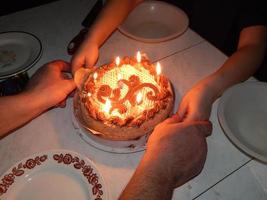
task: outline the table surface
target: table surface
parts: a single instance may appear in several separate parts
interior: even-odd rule
[[[86,156],[94,162],[105,180],[109,193],[110,199],[116,199],[126,185],[137,166],[144,152],[140,152],[128,154],[118,154],[105,152],[87,144],[76,132],[72,122],[72,99],[68,99],[66,109],[59,108],[48,111],[6,137],[0,140],[0,174],[2,174],[18,161],[37,152],[55,149],[70,149]],[[173,199],[182,200],[190,199],[207,200],[241,199],[246,200],[256,199],[261,200],[267,199],[267,166],[254,160],[235,147],[224,134],[217,119],[217,110],[219,99],[214,104],[212,109],[211,120],[213,124],[213,134],[207,138],[208,144],[208,156],[203,170],[200,175],[174,191]],[[181,98],[190,87],[199,80],[214,71],[223,64],[227,57],[217,49],[189,28],[183,35],[171,41],[153,44],[142,43],[128,38],[117,31],[112,35],[100,49],[100,56],[97,65],[108,62],[116,56],[133,55],[139,50],[144,51],[153,62],[160,60],[165,75],[170,79],[174,86],[176,98],[175,110]],[[63,59],[67,61],[71,59],[66,50],[68,42],[81,30],[81,22],[94,4],[94,1],[82,0],[60,0],[52,3],[0,17],[0,32],[9,31],[24,31],[32,33],[39,37],[43,46],[43,55],[37,64],[29,71],[30,75],[46,62],[57,59]]]

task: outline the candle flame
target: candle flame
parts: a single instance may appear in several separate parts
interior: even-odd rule
[[[111,108],[111,101],[108,99],[107,98],[104,108],[104,112],[109,113]]]
[[[87,94],[88,97],[91,97],[92,95],[89,91]]]
[[[140,51],[138,51],[136,57],[138,63],[142,62],[141,61],[141,55]]]
[[[96,71],[93,75],[94,80],[96,80],[98,76],[97,72]]]
[[[115,62],[117,67],[118,66],[120,65],[120,57],[118,57],[120,56],[116,57]]]
[[[120,80],[122,79],[122,74],[118,73],[118,77],[117,75],[119,81]]]
[[[142,94],[143,93],[139,92],[136,97],[136,100],[137,104],[140,104],[142,100]]]
[[[156,71],[157,75],[160,75],[161,73],[161,66],[159,62],[157,62],[156,67]]]

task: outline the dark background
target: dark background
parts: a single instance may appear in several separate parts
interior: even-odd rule
[[[12,13],[23,10],[25,9],[34,7],[42,5],[48,3],[56,1],[59,1],[57,0],[1,0],[0,11],[0,16],[6,15]]]

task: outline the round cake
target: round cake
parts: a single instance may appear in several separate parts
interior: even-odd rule
[[[171,85],[169,81],[165,76],[161,74],[161,68],[159,64],[153,65],[149,60],[144,58],[140,59],[125,57],[121,60],[118,58],[113,62],[94,69],[90,73],[84,82],[81,90],[76,96],[76,108],[79,112],[79,121],[84,127],[100,137],[112,140],[133,140],[150,133],[157,124],[161,122],[169,116],[173,109],[174,97]]]

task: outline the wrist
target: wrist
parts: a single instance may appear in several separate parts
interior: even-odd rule
[[[200,81],[197,85],[199,85],[201,88],[201,90],[204,90],[206,94],[207,99],[213,102],[218,98],[221,96],[223,90],[222,85],[222,80],[214,74],[213,74]]]
[[[151,152],[147,151],[144,156],[142,160],[142,168],[146,171],[148,172],[149,171],[150,178],[154,180],[153,181],[162,186],[163,184],[165,188],[166,186],[166,190],[171,190],[171,191],[175,188],[178,177],[177,174],[179,174],[177,171],[173,172],[172,167],[169,166],[167,162],[169,161],[164,162],[164,159],[162,159],[157,155],[156,151]]]
[[[87,45],[85,46],[89,46],[93,45],[97,47],[98,49],[101,45],[101,43],[98,37],[98,34],[95,32],[93,26],[87,33],[85,37],[85,42],[82,42]]]
[[[23,98],[25,103],[29,104],[30,107],[38,113],[40,113],[48,109],[53,106],[53,104],[51,100],[51,97],[43,95],[41,92],[33,91],[26,91],[18,95],[22,96],[20,97]]]

